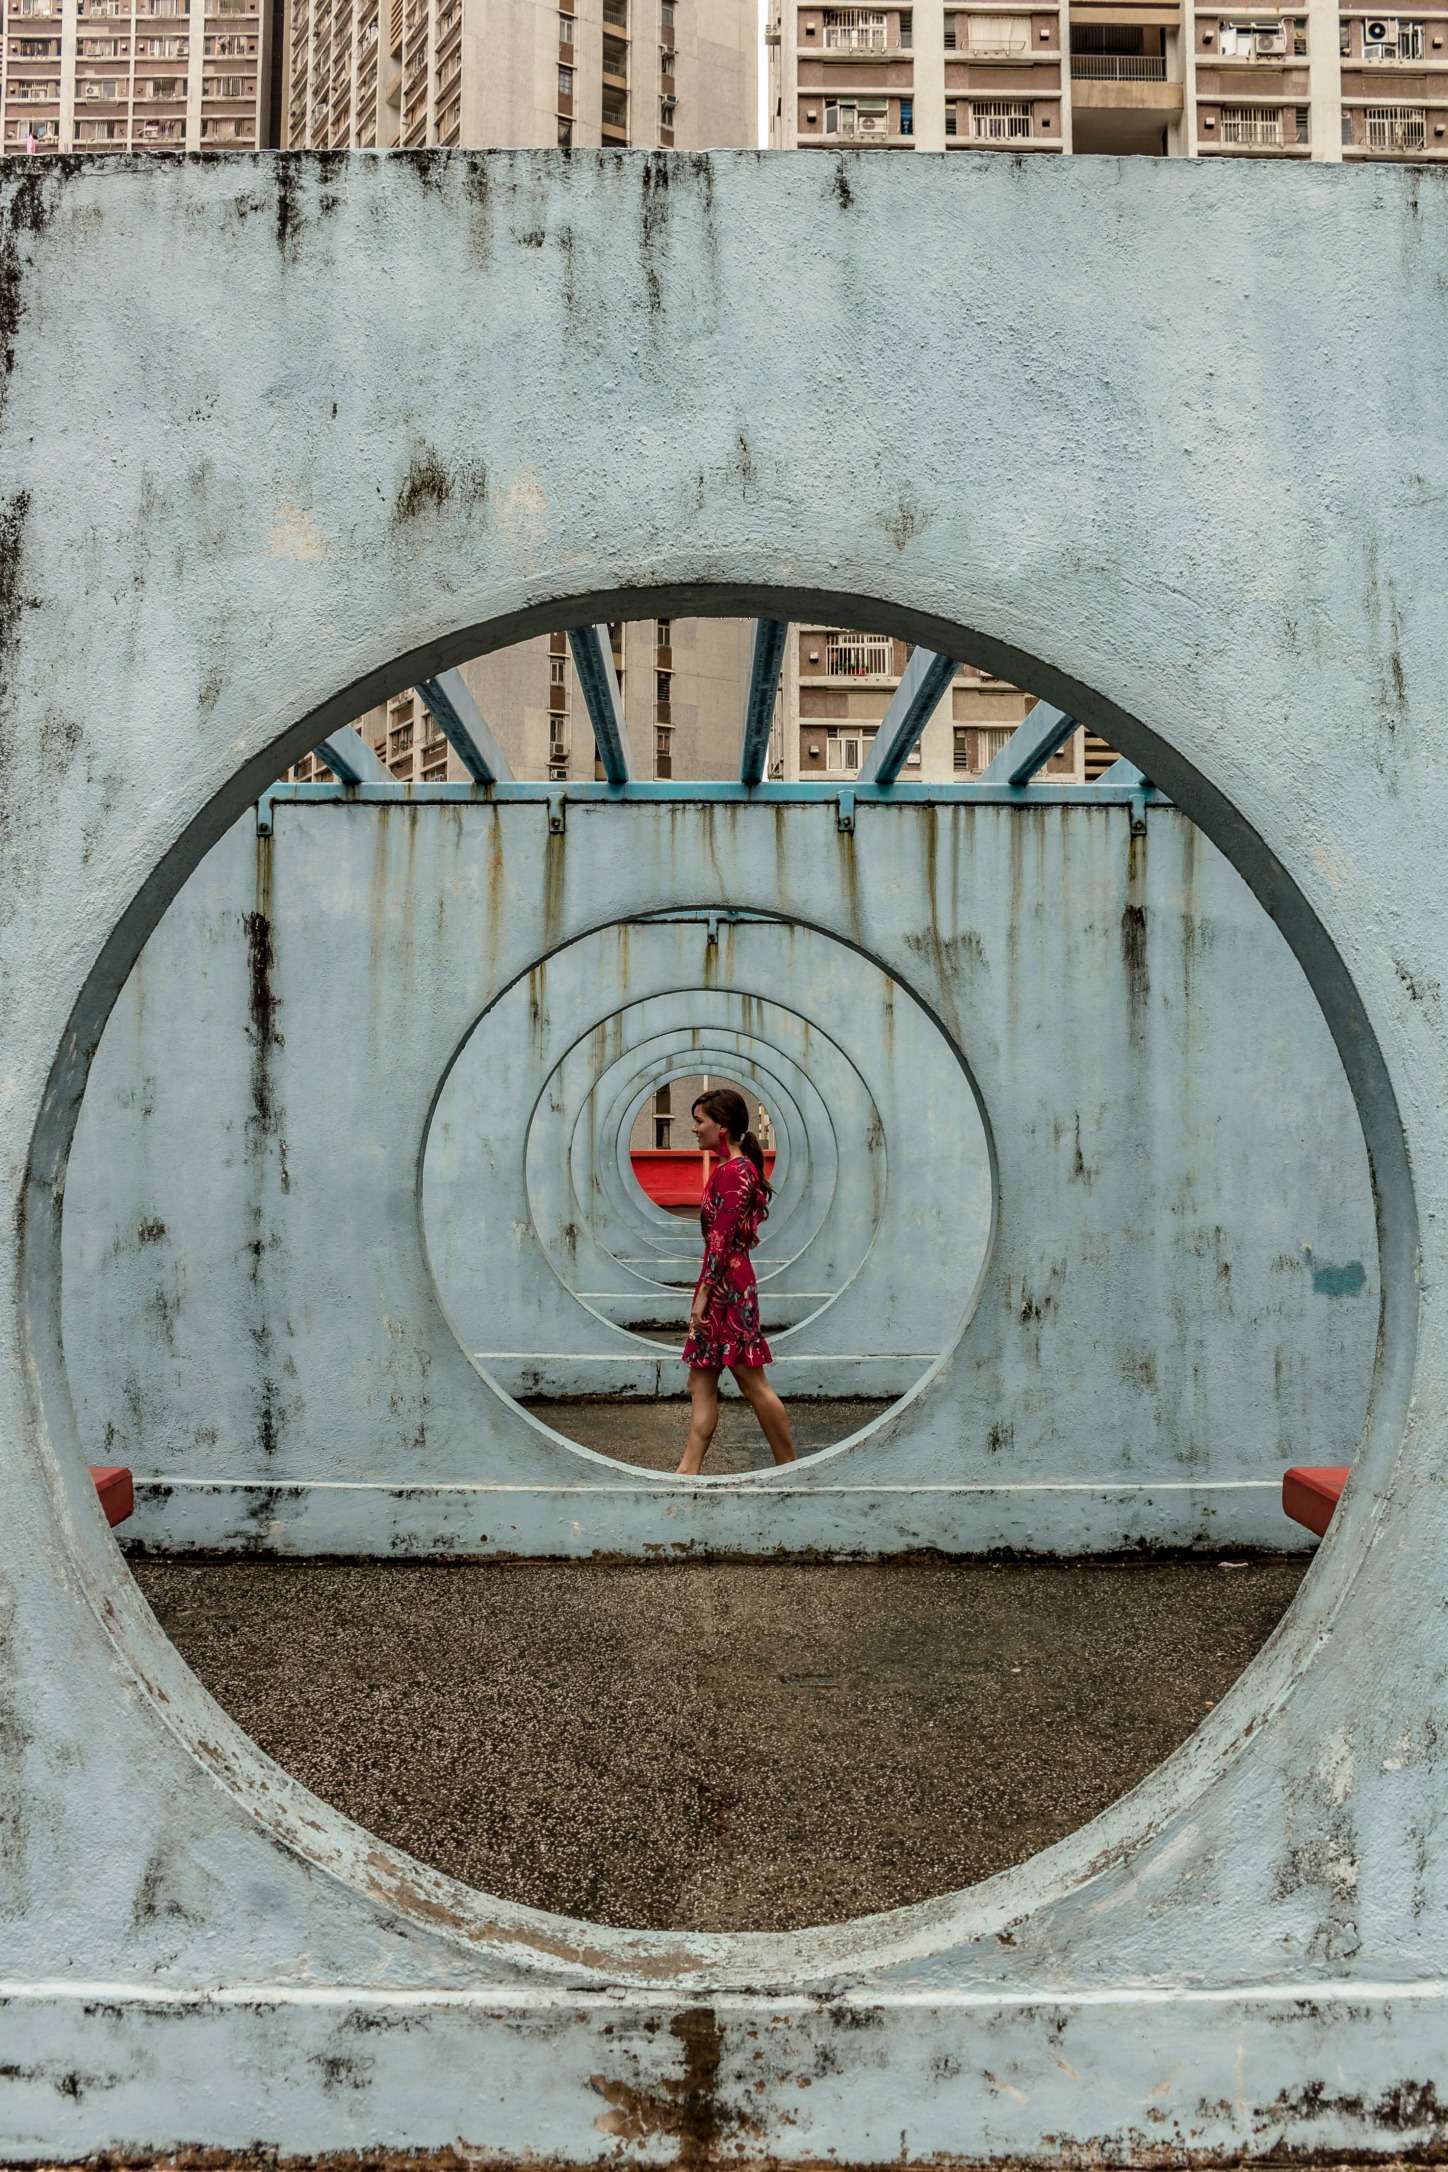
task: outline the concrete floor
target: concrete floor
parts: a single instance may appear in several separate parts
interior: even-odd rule
[[[524,1407],[567,1438],[627,1463],[658,1470],[676,1469],[689,1423],[690,1407],[687,1395],[665,1400],[631,1401],[615,1397],[568,1399],[525,1398]],[[789,1406],[797,1454],[805,1455],[849,1437],[891,1407],[890,1399],[832,1398],[792,1401]],[[750,1408],[735,1396],[721,1398],[720,1424],[704,1468],[707,1475],[732,1474],[771,1464],[771,1454]]]
[[[1261,1644],[1296,1589],[1306,1562],[1299,1556],[1246,1562],[763,1564],[136,1562],[134,1573],[164,1627],[205,1684],[259,1744],[313,1789],[387,1841],[495,1895],[608,1923],[665,1928],[792,1928],[886,1908],[977,1881],[1063,1836],[1135,1783],[1188,1735]]]

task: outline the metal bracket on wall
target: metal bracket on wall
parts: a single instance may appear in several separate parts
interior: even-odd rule
[[[550,834],[564,834],[566,826],[566,796],[564,792],[558,791],[548,794],[548,827]]]
[[[840,790],[837,801],[837,826],[840,832],[853,833],[855,825],[855,793],[848,788]]]

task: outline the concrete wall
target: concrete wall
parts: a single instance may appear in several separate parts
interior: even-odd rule
[[[101,1044],[77,1135],[66,1196],[66,1347],[89,1452],[133,1464],[142,1488],[137,1542],[363,1550],[637,1551],[660,1542],[753,1549],[815,1543],[813,1512],[826,1512],[835,1546],[1086,1551],[1138,1543],[1292,1543],[1277,1496],[1286,1463],[1349,1461],[1364,1420],[1378,1316],[1373,1210],[1360,1131],[1326,1025],[1281,938],[1230,867],[1177,810],[1153,807],[1139,836],[1124,808],[902,808],[889,812],[887,919],[912,931],[899,980],[816,927],[694,916],[600,928],[539,952],[528,904],[575,879],[599,921],[623,851],[655,908],[688,903],[676,842],[644,811],[602,810],[551,839],[535,807],[277,805],[269,838],[244,821],[218,847],[154,936]],[[764,1311],[785,1393],[906,1393],[947,1364],[898,1415],[795,1471],[792,1514],[752,1488],[684,1488],[687,1503],[618,1498],[611,1465],[545,1432],[486,1385],[462,1351],[510,1394],[681,1393],[677,1285],[693,1279],[695,1239],[660,1219],[666,1251],[626,1241],[596,1176],[619,1142],[579,1136],[589,1087],[634,1078],[634,1048],[729,1024],[784,1052],[824,1096],[811,1127],[838,1157],[800,1224],[788,1177],[760,1254]],[[829,925],[885,842],[843,840],[822,808],[787,816],[800,910]],[[757,826],[728,825],[740,898],[770,894],[774,845]],[[986,1145],[963,1060],[979,1082],[999,1164],[997,1237],[976,1303],[991,1208]],[[535,962],[514,978],[498,962],[516,934]],[[548,1506],[560,1480],[574,1493],[566,1526]],[[653,1339],[624,1324],[655,1317],[673,1324]]]
[[[11,2158],[401,2149],[567,2160],[1130,2163],[1442,2150],[1448,2073],[1442,1562],[1448,1550],[1448,1014],[1443,1001],[1448,403],[1430,358],[1448,349],[1448,201],[1415,169],[984,157],[367,158],[68,163],[0,175],[0,762],[0,1403],[4,2016],[0,2140]],[[159,916],[206,850],[300,751],[419,673],[568,621],[705,608],[890,628],[1028,684],[1122,748],[1229,854],[1298,957],[1328,1016],[1371,1154],[1383,1302],[1368,1423],[1335,1525],[1280,1628],[1189,1740],[1137,1789],[1057,1846],[982,1886],[887,1915],[773,1938],[638,1933],[516,1909],[400,1857],[271,1766],[202,1691],[138,1596],[97,1509],[64,1376],[59,1234],[74,1119],[106,1015]],[[833,807],[767,792],[713,807],[570,799],[565,834],[524,914],[486,921],[488,981],[506,986],[538,952],[658,899],[665,830],[704,909],[764,895],[934,986],[946,1027],[969,985],[968,944],[935,952],[928,931],[967,932],[970,869],[999,884],[1031,859],[1031,821],[966,856],[964,812],[943,825],[927,900],[901,899],[894,808],[857,796],[853,834]],[[761,1494],[832,1540],[822,1462],[801,1485],[713,1481],[697,1497]],[[964,1388],[956,1368],[896,1426],[896,1461]],[[280,1151],[257,1111],[268,1159],[256,1244],[278,1224]],[[328,1196],[290,1133],[296,1223]],[[1117,807],[1101,899],[1120,914],[1128,859]],[[1019,1120],[1065,1190],[1075,1154]],[[971,1046],[1002,1144],[996,1050]],[[998,1168],[1003,1226],[1026,1181],[1014,1151]],[[1033,936],[1044,966],[1066,946],[1059,913]],[[338,1281],[356,1285],[347,1220],[334,1231]],[[1154,971],[1135,1022],[1152,1034],[1164,979]],[[1083,1155],[1103,1210],[1117,1164]],[[889,309],[860,307],[898,261]],[[313,975],[290,1026],[329,999]],[[1242,395],[1292,376],[1291,403]],[[544,1444],[550,1478],[580,1460]],[[787,277],[808,232],[811,277]]]

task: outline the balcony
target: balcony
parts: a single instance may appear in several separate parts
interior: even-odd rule
[[[1070,63],[1072,81],[1107,82],[1140,82],[1163,83],[1167,81],[1165,54],[1116,55],[1110,54],[1073,54]]]

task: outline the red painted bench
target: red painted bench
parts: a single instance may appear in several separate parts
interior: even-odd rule
[[[104,1467],[90,1466],[90,1472],[109,1525],[113,1527],[130,1517],[134,1509],[134,1491],[131,1471],[125,1467]]]
[[[1326,1533],[1348,1477],[1350,1466],[1330,1467],[1293,1467],[1285,1472],[1282,1484],[1282,1502],[1285,1515],[1320,1536]]]

